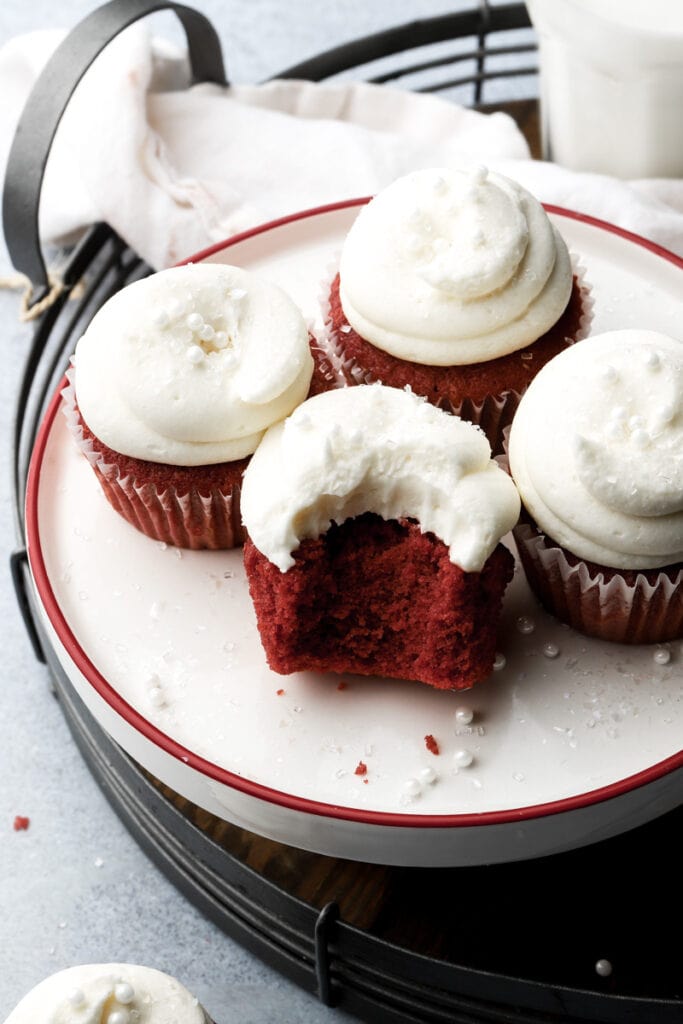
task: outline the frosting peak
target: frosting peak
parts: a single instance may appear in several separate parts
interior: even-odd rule
[[[572,271],[566,246],[539,203],[516,182],[478,166],[456,170],[443,168],[415,172],[399,179],[380,193],[360,212],[345,241],[340,264],[340,293],[343,310],[351,326],[370,343],[400,358],[432,365],[457,365],[494,359],[532,343],[558,320],[567,304],[572,286]]]
[[[415,518],[424,532],[432,532],[448,546],[451,560],[468,572],[479,572],[503,535],[514,525],[519,513],[519,499],[510,478],[492,462],[489,443],[480,429],[435,407],[411,393],[378,385],[333,390],[306,401],[283,423],[269,429],[246,471],[243,481],[242,506],[244,524],[255,546],[284,572],[294,564],[293,553],[303,539],[321,536],[333,521],[338,523],[369,511],[388,519]]]
[[[655,568],[683,560],[683,342],[652,331],[622,330],[594,336],[563,352],[544,367],[532,382],[517,411],[509,439],[510,467],[524,502],[543,531],[578,556],[611,567],[626,569]]]
[[[77,345],[75,387],[80,410],[91,431],[116,452],[145,460],[188,466],[230,461],[252,453],[266,428],[286,416],[307,395],[313,368],[305,322],[293,302],[280,289],[239,268],[215,264],[194,264],[163,271],[128,286],[109,300],[98,313]]]

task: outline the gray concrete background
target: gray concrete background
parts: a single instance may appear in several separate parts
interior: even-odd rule
[[[220,1024],[293,1024],[300,1021],[324,1024],[351,1019],[338,1011],[329,1011],[247,953],[201,916],[165,879],[138,848],[102,796],[72,742],[57,702],[51,697],[46,671],[35,662],[17,611],[6,565],[14,543],[9,484],[10,427],[22,361],[31,331],[18,323],[18,296],[0,290],[4,371],[0,378],[0,480],[0,638],[2,658],[0,676],[0,1021],[32,986],[51,973],[76,963],[120,960],[156,966],[178,977],[197,995]],[[231,80],[254,82],[339,42],[424,14],[444,12],[466,4],[464,0],[344,0],[343,4],[329,0],[196,0],[194,5],[210,16],[221,34]],[[0,7],[0,44],[15,34],[43,27],[70,27],[97,5],[86,0],[34,0],[30,3],[9,0]],[[15,814],[31,817],[28,831],[13,831]],[[0,252],[0,275],[10,270],[5,251]]]

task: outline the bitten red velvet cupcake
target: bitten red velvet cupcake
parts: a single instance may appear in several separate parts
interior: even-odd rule
[[[483,433],[476,427],[438,409],[407,391],[375,385],[366,387],[337,389],[307,400],[283,423],[269,429],[245,473],[241,508],[246,528],[245,566],[262,642],[270,667],[283,674],[304,670],[341,672],[417,680],[445,690],[467,689],[491,673],[503,595],[513,571],[513,557],[499,539],[516,523],[520,500],[511,479],[492,461],[490,447]]]
[[[70,385],[64,391],[64,409],[75,440],[90,463],[111,506],[131,524],[153,539],[188,548],[229,548],[243,542],[240,508],[241,477],[266,428],[286,417],[308,394],[313,372],[309,333],[297,307],[282,290],[239,268],[214,264],[192,264],[160,272],[133,284],[113,296],[96,315],[76,347]]]
[[[414,172],[395,181],[362,209],[344,241],[338,273],[332,283],[328,311],[327,359],[338,379],[347,384],[380,382],[395,387],[409,386],[432,403],[482,426],[495,452],[500,450],[503,429],[510,423],[521,394],[542,365],[586,333],[590,307],[587,291],[573,273],[567,246],[539,202],[520,185],[481,166],[457,170],[442,168]]]
[[[558,356],[539,373],[523,397],[509,433],[508,461],[525,509],[514,534],[529,584],[548,610],[580,631],[605,640],[637,644],[664,642],[683,637],[683,342],[653,331],[623,330],[592,336]]]

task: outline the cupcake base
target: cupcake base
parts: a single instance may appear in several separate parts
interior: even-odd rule
[[[504,591],[512,576],[514,560],[508,549],[499,544],[480,573],[467,573],[450,562],[446,546],[431,534],[422,534],[418,525],[410,521],[385,521],[372,512],[333,526],[321,537],[303,541],[294,554],[295,565],[284,574],[247,540],[244,551],[245,565],[262,643],[271,669],[282,674],[308,670],[413,679],[441,689],[467,689],[490,675],[495,655],[497,626]]]
[[[557,323],[529,347],[490,361],[461,366],[433,366],[407,361],[386,353],[363,338],[350,326],[344,314],[339,293],[339,273],[334,277],[329,295],[328,334],[325,344],[327,377],[336,376],[341,385],[381,382],[388,386],[411,389],[435,405],[479,425],[487,435],[494,454],[501,451],[503,431],[511,422],[522,394],[536,373],[554,356],[586,335],[590,316],[590,304],[580,269],[575,277],[568,305]]]
[[[683,637],[683,566],[679,564],[646,571],[618,570],[579,559],[558,545],[539,530],[533,522],[522,520],[513,532],[523,567],[530,586],[545,608],[559,619],[580,632],[603,640],[628,644],[647,644],[662,643]]]

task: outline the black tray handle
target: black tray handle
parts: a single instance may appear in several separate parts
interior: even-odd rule
[[[227,84],[219,38],[211,23],[205,16],[185,5],[161,0],[111,0],[81,21],[62,42],[44,68],[24,107],[9,154],[4,186],[2,214],[6,244],[14,267],[28,276],[34,287],[32,301],[37,301],[49,291],[48,277],[40,245],[38,229],[38,214],[42,182],[49,153],[59,122],[78,83],[97,56],[121,31],[144,16],[161,10],[171,10],[178,16],[187,36],[192,82],[212,82],[222,85]]]

